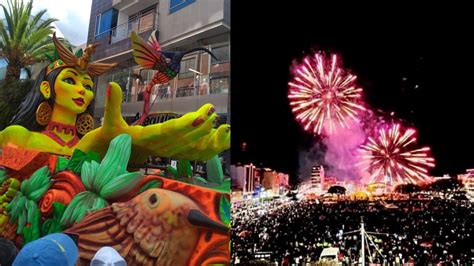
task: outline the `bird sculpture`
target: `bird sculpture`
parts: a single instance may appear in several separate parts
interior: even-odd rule
[[[151,91],[154,85],[166,83],[176,77],[180,71],[181,63],[182,60],[185,55],[191,53],[198,51],[203,51],[210,54],[213,58],[217,60],[217,58],[210,50],[203,48],[195,48],[183,52],[167,51],[162,51],[156,35],[156,31],[153,31],[147,43],[135,32],[131,32],[131,45],[134,57],[136,63],[147,69],[158,70],[153,76],[150,82],[146,86],[144,94],[144,104],[143,113],[138,120],[134,122],[134,125],[138,125],[142,124],[150,109],[150,99]]]
[[[81,262],[90,262],[97,250],[104,246],[110,246],[117,250],[126,260],[129,265],[188,265],[201,234],[228,234],[229,228],[220,222],[212,220],[202,212],[194,201],[182,194],[168,190],[156,188],[147,190],[128,202],[116,203],[89,214],[80,222],[67,229],[65,233],[77,236]]]

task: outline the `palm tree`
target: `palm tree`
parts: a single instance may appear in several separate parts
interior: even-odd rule
[[[2,57],[8,62],[6,77],[7,80],[11,79],[18,80],[20,76],[21,69],[32,64],[46,60],[45,54],[50,53],[54,51],[54,46],[51,40],[51,35],[53,32],[53,27],[51,24],[58,20],[51,18],[43,20],[41,18],[46,12],[46,10],[41,10],[35,15],[31,15],[32,7],[32,0],[25,5],[22,0],[8,0],[8,6],[0,5],[3,9],[5,20],[0,22],[0,57]]]

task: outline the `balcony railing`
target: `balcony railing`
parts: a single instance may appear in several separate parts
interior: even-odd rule
[[[119,25],[111,30],[111,43],[115,43],[120,41],[129,37],[131,32],[134,31],[138,33],[149,31],[155,29],[156,13],[155,11],[151,11],[146,13],[135,19],[123,24]]]
[[[97,59],[103,58],[115,54],[122,52],[130,48],[130,42],[121,42],[129,37],[132,31],[139,33],[141,37],[147,39],[149,36],[144,36],[140,33],[150,32],[156,28],[156,20],[157,13],[154,9],[149,12],[145,13],[138,17],[125,23],[119,25],[111,29],[101,33],[95,36],[95,43],[100,43],[101,45],[97,48],[96,55],[95,55]],[[120,43],[119,47],[113,46],[113,50],[110,45],[113,44]]]
[[[176,94],[176,98],[183,97],[187,97],[194,96],[195,88],[193,87],[180,87],[182,88],[178,88]]]
[[[127,22],[119,25],[111,29],[101,33],[95,36],[95,40],[101,40],[105,38],[110,37],[110,43],[115,43],[125,39],[129,37],[131,32],[134,31],[140,33],[155,29],[155,24],[157,12],[153,10],[143,14],[141,16]]]

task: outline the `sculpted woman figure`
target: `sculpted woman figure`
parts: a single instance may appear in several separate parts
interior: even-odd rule
[[[76,147],[84,152],[95,151],[101,155],[105,154],[110,141],[116,136],[123,133],[129,134],[132,138],[132,162],[143,162],[150,155],[192,160],[206,160],[218,153],[230,147],[230,125],[221,125],[217,130],[213,127],[216,116],[214,107],[210,104],[205,105],[195,112],[189,113],[179,118],[148,126],[130,126],[126,123],[121,114],[122,91],[118,84],[113,82],[109,83],[106,92],[105,111],[103,125],[93,130],[93,117],[89,114],[90,104],[94,98],[93,85],[93,77],[102,74],[117,65],[89,62],[91,56],[94,52],[96,45],[88,45],[83,54],[75,55],[60,43],[54,34],[53,39],[59,57],[41,71],[33,87],[19,107],[10,124],[6,129],[0,132],[0,146],[12,145],[19,148],[32,149],[62,155],[71,155]]]

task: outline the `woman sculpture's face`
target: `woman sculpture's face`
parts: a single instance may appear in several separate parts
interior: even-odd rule
[[[55,81],[54,87],[55,93],[55,105],[58,105],[77,114],[84,113],[94,97],[94,94],[92,90],[93,84],[91,77],[86,73],[81,72],[74,68],[66,67],[58,75]]]

